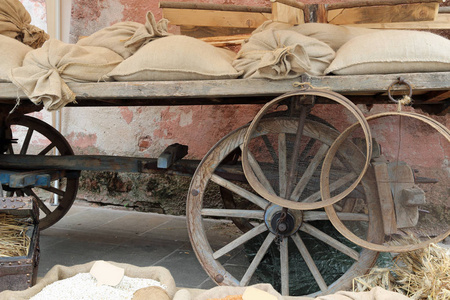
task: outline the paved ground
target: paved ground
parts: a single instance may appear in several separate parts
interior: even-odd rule
[[[191,247],[186,227],[186,219],[182,217],[100,208],[78,205],[74,205],[66,216],[56,224],[42,232],[40,241],[41,253],[38,276],[42,278],[56,263],[69,266],[97,260],[103,260],[127,263],[139,266],[162,266],[170,269],[178,287],[209,288],[215,286],[199,263]]]

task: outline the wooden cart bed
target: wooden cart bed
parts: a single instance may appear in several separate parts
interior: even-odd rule
[[[374,104],[390,102],[386,94],[389,86],[393,84],[401,77],[412,85],[413,93],[414,104],[444,104],[448,102],[450,97],[450,72],[438,72],[434,73],[413,73],[378,75],[316,76],[304,75],[298,78],[287,80],[242,79],[222,80],[192,81],[111,82],[85,83],[67,83],[76,95],[76,102],[69,106],[122,106],[187,105],[242,104],[264,103],[279,95],[302,88],[297,86],[298,82],[315,88],[331,90],[346,96],[356,103]],[[11,83],[0,83],[0,104],[15,104],[17,97],[24,99],[28,97]],[[394,86],[394,89],[407,89],[407,86]]]

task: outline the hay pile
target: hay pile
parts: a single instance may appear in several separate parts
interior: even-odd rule
[[[29,251],[31,239],[26,233],[30,225],[29,219],[6,214],[0,214],[0,258],[5,257],[27,256]]]
[[[439,300],[450,299],[450,254],[448,250],[435,244],[430,244],[427,248],[421,249],[415,251],[398,254],[393,260],[393,267],[389,268],[375,268],[367,275],[355,278],[353,282],[353,287],[354,291],[368,291],[377,286],[379,286],[387,290],[397,292],[407,296],[413,299],[420,299]]]

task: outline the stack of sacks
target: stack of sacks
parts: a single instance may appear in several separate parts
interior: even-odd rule
[[[16,53],[17,62],[4,70],[12,69],[7,76],[17,86],[24,91],[30,100],[36,104],[43,104],[46,109],[50,111],[59,109],[71,102],[75,102],[75,95],[65,82],[95,82],[109,79],[104,76],[124,60],[136,52],[138,48],[157,38],[167,36],[167,20],[163,19],[157,23],[151,11],[147,15],[147,21],[145,25],[133,22],[122,22],[101,30],[86,38],[79,41],[76,45],[64,43],[53,39],[48,41],[39,49],[26,53],[22,46],[20,53]],[[0,72],[0,81],[4,77]],[[10,47],[9,51],[15,48]]]
[[[33,48],[39,48],[49,37],[44,31],[30,24],[31,20],[31,16],[19,0],[0,0],[0,35],[4,35],[17,40]]]
[[[117,23],[111,26],[98,31],[90,36],[82,39],[77,42],[77,45],[84,46],[93,46],[104,47],[116,52],[125,59],[131,56],[140,48],[153,40],[170,35],[167,30],[168,20],[166,19],[162,19],[157,23],[152,12],[147,12],[146,21],[145,25],[135,22],[130,21]]]
[[[66,83],[71,81],[80,82],[97,82],[107,73],[124,60],[120,55],[113,51],[103,47],[83,46],[70,44],[66,44],[58,40],[50,39],[40,48],[27,53],[23,62],[22,66],[12,69],[9,76],[12,82],[24,92],[33,103],[38,104],[43,103],[45,108],[49,110],[57,110],[71,102],[75,101],[75,96]]]
[[[11,69],[16,68],[22,66],[23,61],[27,53],[34,49],[12,38],[0,34],[0,54],[3,56],[0,60],[0,82],[5,81],[10,81],[9,76]]]

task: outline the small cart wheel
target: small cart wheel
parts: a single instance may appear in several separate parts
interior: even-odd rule
[[[231,153],[242,146],[248,125],[234,131],[222,139],[208,152],[199,165],[192,179],[187,199],[187,226],[192,246],[200,263],[212,280],[220,285],[243,286],[260,282],[269,282],[263,278],[265,270],[276,275],[276,282],[271,283],[284,295],[331,293],[350,287],[353,278],[364,274],[375,262],[379,252],[359,248],[337,235],[323,209],[305,211],[282,208],[261,197],[248,185],[226,179],[220,172],[221,165]],[[365,192],[367,212],[348,212],[338,214],[349,222],[362,223],[368,239],[379,241],[384,237],[383,233],[380,212],[375,194],[376,186],[372,181],[365,182],[363,177],[361,184]],[[333,140],[337,133],[334,129],[317,122],[306,120],[304,135],[323,143]],[[261,121],[261,125],[283,135],[295,134],[298,120],[291,118],[269,118]],[[209,189],[218,187],[227,191],[227,197],[233,195],[236,201],[245,202],[235,208],[218,208],[217,203],[211,203]],[[294,290],[299,276],[290,273],[299,259],[304,272],[312,275],[307,281],[308,289],[300,291]],[[325,252],[334,260],[336,256],[349,258],[345,264],[317,261],[316,245],[326,248]],[[236,218],[244,220],[250,225],[246,228],[239,228],[240,223],[233,222]],[[334,277],[324,273],[334,268]],[[264,129],[255,134],[264,134]]]
[[[70,171],[60,170],[59,175],[52,179],[52,183],[59,180],[59,186],[39,187],[11,188],[7,186],[3,187],[8,197],[14,195],[21,196],[26,195],[35,197],[37,201],[40,212],[40,217],[39,226],[40,230],[46,229],[57,222],[68,212],[74,201],[77,193],[80,171]],[[28,116],[16,116],[7,121],[14,138],[18,139],[17,144],[11,144],[5,154],[36,155],[53,155],[54,149],[58,149],[59,155],[65,156],[75,154],[64,136],[51,126],[41,120]],[[53,206],[50,205],[54,194],[58,195],[59,200],[57,205]]]

